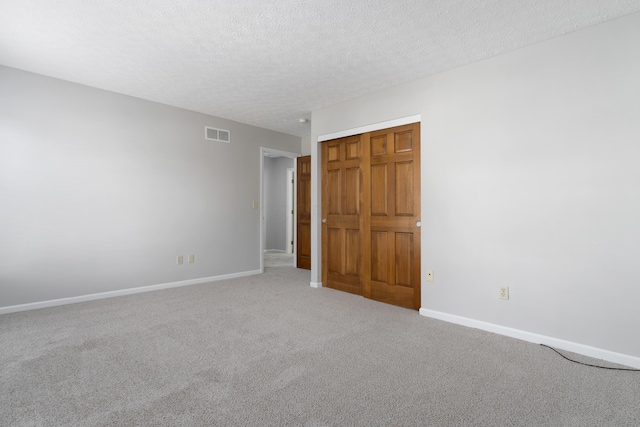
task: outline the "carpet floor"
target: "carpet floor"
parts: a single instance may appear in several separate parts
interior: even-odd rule
[[[602,370],[568,362],[547,348],[507,337],[426,318],[415,312],[329,289],[311,289],[308,270],[269,268],[261,275],[0,316],[0,426],[175,426],[280,425],[303,426],[640,426],[640,373]],[[611,365],[576,355],[570,355],[583,361]]]
[[[272,267],[294,267],[294,255],[280,252],[264,252],[264,264],[265,268]]]

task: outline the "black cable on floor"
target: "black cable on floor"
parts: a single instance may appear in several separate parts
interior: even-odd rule
[[[571,359],[565,356],[557,350],[551,347],[544,344],[539,344],[542,346],[551,349],[565,359],[572,362],[583,365],[602,369],[614,370],[623,371],[640,372],[640,369],[623,368],[607,367],[584,363],[576,360]]]

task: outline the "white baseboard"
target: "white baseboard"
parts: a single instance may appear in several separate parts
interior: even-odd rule
[[[90,301],[153,291],[205,283],[248,276],[260,274],[260,270],[249,271],[209,277],[188,280],[155,285],[152,285],[113,291],[85,295],[31,303],[4,307],[0,307],[0,315],[5,314],[24,311]]]
[[[421,308],[418,312],[423,316],[478,329],[538,344],[544,344],[557,349],[564,350],[591,357],[615,363],[640,369],[640,358],[568,341],[507,327],[463,317],[427,309]]]
[[[314,288],[322,288],[322,282],[310,282],[310,286]]]

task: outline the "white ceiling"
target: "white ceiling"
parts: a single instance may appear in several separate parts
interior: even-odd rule
[[[300,124],[298,118],[310,116],[311,111],[372,92],[454,68],[640,10],[640,0],[630,0],[237,0],[0,0],[0,64],[301,136],[309,134],[309,124]]]

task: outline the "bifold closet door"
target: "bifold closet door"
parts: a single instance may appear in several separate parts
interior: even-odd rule
[[[323,286],[362,295],[362,262],[363,258],[362,247],[363,236],[361,231],[362,187],[362,156],[363,152],[362,135],[329,141],[322,144],[323,181],[322,186],[322,223],[322,266]]]
[[[373,132],[368,135],[365,181],[367,205],[363,247],[364,259],[363,294],[368,298],[412,309],[420,308],[420,136],[419,123]]]
[[[322,146],[323,181],[322,188],[322,251],[323,286],[361,295],[376,300],[413,309],[420,308],[420,124],[407,125],[324,142]]]

